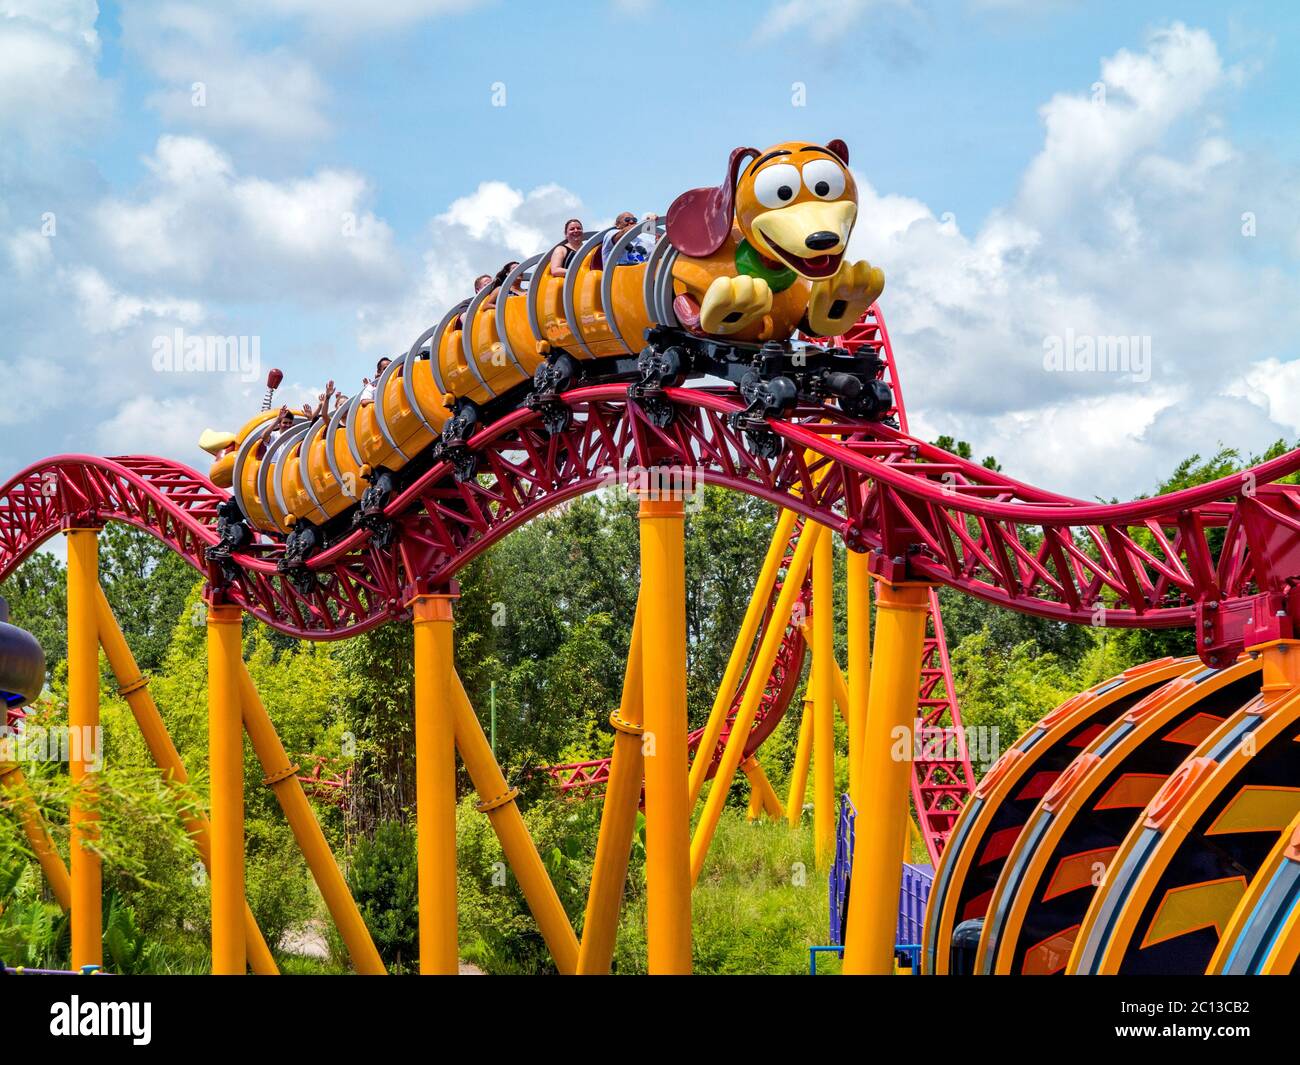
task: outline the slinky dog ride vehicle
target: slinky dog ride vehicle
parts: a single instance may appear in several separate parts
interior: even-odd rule
[[[221,562],[259,533],[285,538],[284,568],[290,573],[330,539],[360,523],[382,533],[381,511],[395,490],[437,460],[451,460],[462,479],[474,475],[474,460],[464,445],[474,430],[523,405],[539,410],[551,431],[562,431],[568,414],[559,394],[580,383],[633,381],[632,393],[654,419],[669,420],[671,406],[655,402],[659,390],[690,377],[713,376],[737,385],[749,406],[737,419],[751,447],[768,454],[777,444],[763,423],[803,402],[835,401],[850,416],[878,420],[893,401],[878,357],[794,340],[839,335],[859,317],[884,289],[883,273],[866,262],[844,261],[857,213],[857,192],[845,143],[833,139],[824,146],[795,140],[764,150],[737,148],[731,153],[721,185],[690,190],[675,198],[663,222],[653,217],[622,232],[603,261],[604,231],[587,234],[559,276],[548,268],[549,249],[517,265],[496,288],[488,287],[451,308],[380,374],[371,398],[356,396],[315,418],[265,410],[234,434],[206,432],[199,444],[216,457],[209,477],[233,493],[222,511],[222,540],[211,556]],[[624,254],[635,240],[653,250],[639,263]]]

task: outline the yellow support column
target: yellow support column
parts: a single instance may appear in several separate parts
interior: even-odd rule
[[[791,828],[797,828],[801,822],[811,760],[815,711],[811,695],[814,679],[810,671],[803,708],[794,762],[791,770],[786,808],[788,822]]]
[[[744,749],[768,678],[790,619],[794,604],[800,595],[805,577],[822,528],[809,522],[804,528],[752,666],[748,683],[691,844],[691,870],[692,882],[698,879],[736,772],[743,757]]]
[[[868,557],[865,553],[849,551],[847,555],[847,629],[848,703],[847,710],[849,733],[849,794],[856,809],[861,800],[862,756],[868,712],[870,675],[870,607],[871,581],[868,566]]]
[[[750,784],[751,790],[750,820],[758,820],[761,814],[765,813],[772,819],[778,821],[784,819],[784,810],[771,784],[756,757],[752,755],[742,763],[741,768]]]
[[[102,588],[97,588],[97,622],[99,639],[119,688],[119,694],[125,698],[155,763],[169,784],[182,785],[188,783],[188,775],[148,688],[148,678],[141,673]],[[246,942],[249,964],[258,975],[278,975],[279,970],[251,911],[245,900],[243,910]],[[201,861],[211,874],[210,825],[206,817],[196,812],[183,815],[183,823],[193,839]]]
[[[297,775],[299,767],[291,763],[245,665],[241,661],[239,672],[239,695],[244,727],[265,774],[264,783],[271,787],[350,956],[354,969],[361,975],[385,975],[386,969],[335,860]]]
[[[210,805],[211,833],[211,902],[212,974],[217,975],[244,975],[248,963],[244,921],[245,877],[244,865],[243,738],[238,680],[242,661],[241,621],[243,612],[237,606],[209,601],[207,615]]]
[[[862,761],[862,804],[858,806],[850,899],[845,939],[844,973],[889,975],[893,969],[893,950],[902,873],[900,860],[909,812],[910,760],[898,756],[900,747],[910,755],[928,609],[928,586],[919,583],[881,584],[878,589],[876,628],[868,719]]]
[[[903,862],[909,864],[912,860],[913,847],[917,842],[924,844],[924,839],[915,821],[909,812],[904,838],[903,855]]]
[[[95,604],[98,581],[97,529],[71,528],[67,530],[68,700],[70,776],[74,789],[70,811],[71,961],[74,968],[102,964],[102,871],[100,857],[82,844],[98,837],[95,791],[95,767],[86,757],[89,749],[103,750],[98,741],[100,726],[98,645],[95,617]]]
[[[458,973],[455,757],[455,723],[452,695],[454,670],[453,655],[453,594],[421,594],[414,597],[415,712],[418,882],[420,968],[421,974],[452,975]]]
[[[731,654],[691,767],[689,778],[689,805],[693,810],[703,787],[716,745],[733,701],[763,615],[770,600],[774,584],[793,532],[796,516],[793,511],[781,510],[780,515]]]
[[[613,954],[632,841],[641,794],[644,769],[642,750],[643,721],[642,616],[639,601],[631,637],[620,707],[609,716],[615,736],[580,945],[577,970],[582,975],[608,974]]]
[[[834,607],[833,542],[830,535],[821,534],[813,558],[814,611],[812,620],[813,636],[813,690],[814,852],[817,869],[827,869],[834,859],[837,816],[835,789],[834,708],[834,675],[839,670],[834,658]]]
[[[26,780],[18,765],[11,763],[0,763],[0,784],[18,794],[19,814],[23,828],[48,884],[58,903],[64,911],[69,910],[72,900],[72,889],[69,873],[47,831],[39,809],[30,795],[21,795]]]
[[[847,727],[850,723],[850,697],[847,683],[837,662],[833,671],[834,702]]]
[[[642,633],[645,779],[648,967],[651,974],[689,974],[692,967],[690,828],[687,734],[684,521],[684,503],[680,496],[668,499],[643,497],[640,506],[641,588]]]
[[[525,899],[561,975],[571,975],[578,971],[579,946],[571,924],[525,825],[516,803],[519,789],[508,786],[459,677],[453,676],[453,707],[455,719],[455,741],[472,782],[481,799],[478,810],[487,815],[500,842],[507,861],[519,884]]]

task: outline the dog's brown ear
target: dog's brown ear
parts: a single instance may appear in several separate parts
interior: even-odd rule
[[[841,139],[833,139],[827,143],[826,147],[842,161],[847,166],[849,162],[849,151],[845,142]]]
[[[723,184],[717,187],[692,189],[678,196],[669,208],[666,219],[667,237],[680,253],[695,258],[708,257],[720,248],[730,232],[734,215],[735,189],[741,167],[746,160],[757,157],[758,151],[749,147],[738,147],[732,151]]]

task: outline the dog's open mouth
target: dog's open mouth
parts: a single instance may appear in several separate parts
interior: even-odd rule
[[[773,242],[770,242],[782,261],[804,277],[819,279],[831,277],[837,272],[843,257],[843,251],[832,255],[825,254],[803,258],[792,254]]]

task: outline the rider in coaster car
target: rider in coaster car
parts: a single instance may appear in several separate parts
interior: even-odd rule
[[[617,263],[612,262],[613,248],[618,239],[629,229],[638,222],[633,212],[623,211],[616,217],[614,225],[604,236],[601,247],[601,262],[603,267],[630,265],[646,261],[653,251],[656,241],[653,230],[639,234],[624,249]],[[655,214],[646,214],[644,221],[653,221],[658,218]]]
[[[376,364],[374,381],[367,377],[363,377],[363,387],[360,394],[360,406],[373,404],[375,396],[375,386],[392,360],[387,357],[381,357]]]
[[[552,250],[548,267],[550,274],[557,277],[564,276],[573,257],[582,246],[584,230],[583,224],[580,219],[573,218],[566,221],[564,231],[565,239]]]

